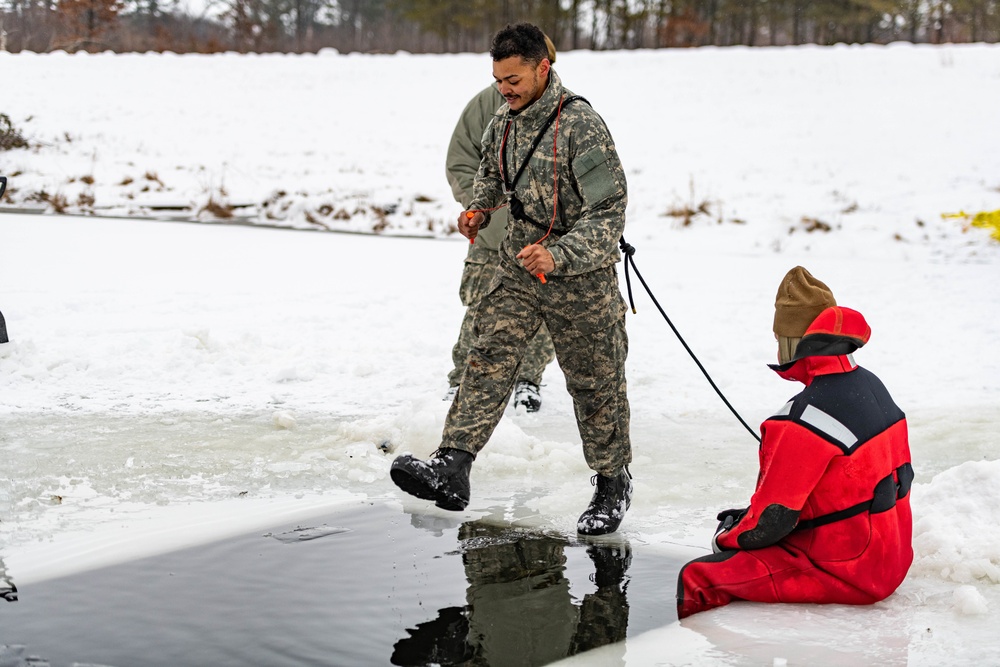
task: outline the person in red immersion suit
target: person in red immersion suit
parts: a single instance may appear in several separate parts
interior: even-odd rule
[[[770,366],[783,378],[802,382],[806,388],[762,424],[758,479],[748,508],[722,511],[718,516],[720,525],[712,541],[713,553],[685,564],[678,577],[677,604],[679,618],[739,600],[761,602],[871,604],[890,596],[902,582],[912,562],[912,523],[909,492],[913,476],[905,416],[876,375],[855,364],[852,353],[868,342],[871,330],[860,312],[838,306],[829,288],[802,267],[794,267],[782,280],[775,303],[774,331],[779,345],[779,365]]]

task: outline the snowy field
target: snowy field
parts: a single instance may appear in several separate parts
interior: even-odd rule
[[[11,178],[7,209],[212,218],[207,202],[229,205],[243,226],[0,213],[0,306],[12,341],[0,347],[0,574],[23,590],[45,579],[322,513],[361,498],[389,500],[408,512],[437,511],[399,495],[387,475],[394,452],[430,453],[437,445],[447,405],[441,400],[462,310],[456,293],[467,241],[449,231],[457,210],[442,172],[445,146],[461,106],[489,81],[489,56],[338,56],[0,55],[3,111],[42,148],[0,154],[0,174]],[[664,599],[665,627],[629,641],[625,660],[631,664],[888,664],[893,665],[992,664],[1000,653],[995,626],[1000,607],[1000,317],[1000,243],[952,213],[1000,210],[1000,46],[864,47],[560,53],[556,67],[568,87],[589,99],[611,127],[630,181],[628,238],[642,276],[730,401],[754,427],[799,390],[764,367],[776,356],[771,331],[774,292],[785,271],[800,263],[832,288],[840,304],[862,310],[873,328],[872,341],[855,359],[881,376],[909,419],[914,467],[915,562],[901,589],[886,601],[868,608],[737,604],[672,624],[673,599]],[[636,493],[621,536],[642,548],[706,553],[718,509],[747,503],[756,476],[756,443],[721,403],[633,278],[638,315],[629,315],[629,379]],[[592,492],[559,368],[546,371],[541,413],[507,415],[473,469],[471,514],[568,534]],[[306,233],[269,227],[373,232],[377,235]],[[575,661],[601,665],[600,651]]]

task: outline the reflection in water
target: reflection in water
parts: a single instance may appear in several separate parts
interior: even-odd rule
[[[472,522],[463,524],[459,530],[460,549],[468,584],[465,607],[450,607],[439,610],[437,618],[417,625],[395,644],[391,660],[393,665],[544,665],[593,648],[622,641],[626,637],[629,609],[626,593],[631,552],[627,544],[589,545],[586,551],[596,569],[590,578],[597,591],[585,595],[581,604],[575,604],[566,575],[566,548],[572,545],[565,539]]]
[[[5,601],[12,602],[17,600],[17,589],[10,577],[6,573],[5,566],[2,558],[0,558],[0,595]]]

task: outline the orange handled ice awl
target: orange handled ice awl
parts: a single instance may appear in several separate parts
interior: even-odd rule
[[[467,219],[472,219],[475,215],[475,213],[471,211],[467,211],[466,214]],[[470,244],[474,244],[474,237],[473,237],[469,239],[470,243]]]
[[[542,284],[546,284],[547,282],[546,278],[544,273],[539,272],[535,274],[536,276]],[[525,250],[526,249],[530,246],[525,246]]]

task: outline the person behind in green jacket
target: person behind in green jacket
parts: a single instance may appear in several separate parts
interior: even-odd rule
[[[629,411],[624,367],[628,348],[625,320],[626,307],[617,282],[618,243],[624,229],[627,189],[625,174],[608,128],[590,104],[567,89],[550,65],[543,34],[535,25],[521,23],[499,30],[492,43],[493,75],[506,101],[483,135],[483,158],[475,180],[473,199],[458,219],[459,232],[473,240],[490,224],[489,213],[507,204],[511,213],[507,233],[500,246],[500,264],[475,314],[475,337],[457,393],[447,415],[438,451],[426,461],[404,452],[391,464],[390,477],[403,491],[448,510],[464,510],[470,500],[471,463],[487,443],[504,412],[528,345],[544,323],[548,328],[570,394],[587,465],[596,473],[591,479],[596,488],[590,503],[577,522],[577,532],[588,536],[616,532],[632,499]]]
[[[466,309],[457,340],[452,351],[453,368],[448,375],[449,389],[444,400],[452,400],[456,394],[474,337],[473,328],[475,312],[499,265],[499,247],[507,231],[508,214],[505,208],[493,213],[490,225],[477,236],[475,243],[469,244],[460,286],[460,299]],[[505,101],[496,84],[492,84],[473,97],[464,109],[452,134],[447,153],[446,168],[447,177],[456,201],[465,207],[473,200],[473,183],[482,158],[482,140],[485,129]],[[519,370],[514,392],[514,407],[522,407],[528,412],[537,412],[541,406],[540,388],[544,369],[555,358],[555,351],[544,323],[529,345]],[[550,63],[555,64],[556,53],[554,45],[546,35],[545,39]]]

